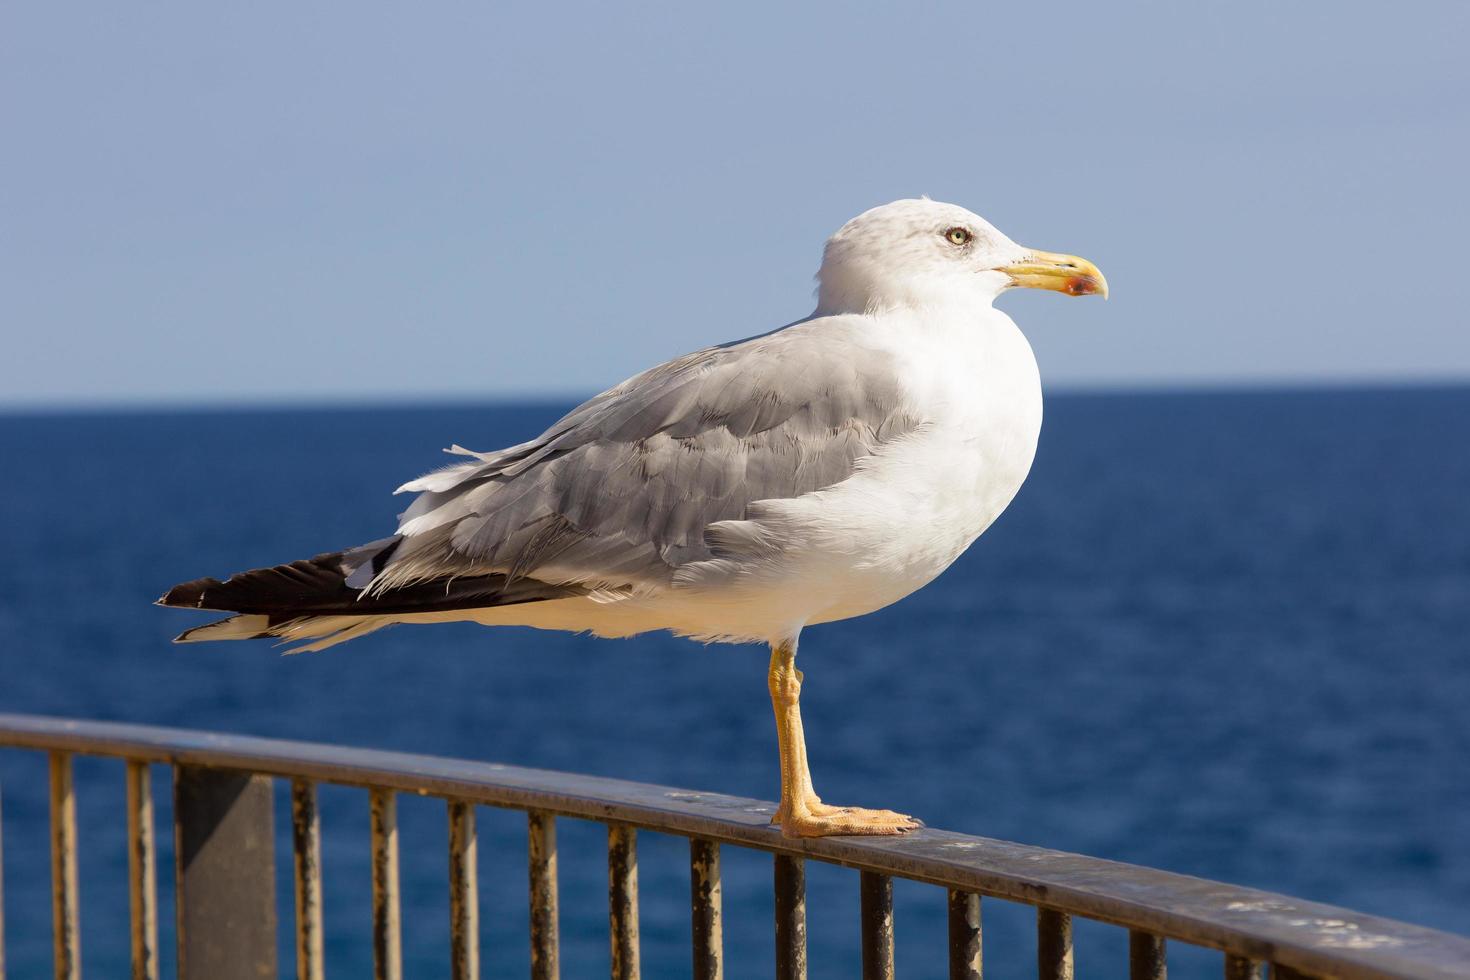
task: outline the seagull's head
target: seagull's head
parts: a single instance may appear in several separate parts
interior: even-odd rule
[[[1016,244],[982,218],[963,207],[925,199],[905,199],[871,209],[848,222],[827,241],[818,280],[818,312],[823,314],[873,312],[887,309],[969,303],[989,305],[1000,292],[1012,287],[1049,289],[1076,296],[1108,293],[1105,278],[1091,262],[1072,255],[1039,251]]]

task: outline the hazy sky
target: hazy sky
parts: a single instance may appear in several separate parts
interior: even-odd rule
[[[1000,300],[1028,332],[1051,385],[1470,377],[1465,230],[1470,216],[1470,3],[1004,3],[970,0],[953,5],[743,4],[391,4],[7,3],[0,10],[0,403],[39,403],[497,396],[590,393],[666,356],[773,327],[808,313],[822,239],[849,217],[887,199],[924,194],[973,207],[1021,243],[1088,256],[1109,275],[1109,303],[1027,293]]]

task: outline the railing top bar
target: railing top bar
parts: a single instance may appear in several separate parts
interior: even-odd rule
[[[769,802],[597,777],[446,758],[148,726],[0,713],[0,746],[101,755],[165,763],[242,769],[266,774],[468,800],[491,806],[541,810],[590,820],[622,822],[661,831],[816,859],[1055,909],[1314,973],[1344,977],[1470,980],[1470,938],[1265,892],[1157,870],[1013,843],[928,829],[895,838],[836,838],[790,841],[769,825],[775,806]]]

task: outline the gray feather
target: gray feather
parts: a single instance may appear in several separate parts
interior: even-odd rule
[[[598,587],[635,588],[667,583],[680,565],[729,553],[741,540],[770,545],[758,529],[741,530],[757,501],[793,498],[835,485],[851,475],[858,461],[914,429],[919,421],[903,413],[900,381],[886,354],[864,346],[855,331],[836,339],[830,319],[820,332],[801,324],[750,340],[686,355],[643,373],[577,407],[536,439],[496,453],[472,454],[478,461],[447,468],[402,488],[423,491],[403,514],[402,542],[373,587],[382,590],[430,577],[497,571],[515,579],[534,574]]]

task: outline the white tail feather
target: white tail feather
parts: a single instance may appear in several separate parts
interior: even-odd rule
[[[268,615],[237,615],[215,622],[188,630],[174,639],[175,643],[189,643],[222,640],[236,640],[257,638],[268,630]]]
[[[242,614],[189,630],[177,637],[174,642],[185,643],[277,637],[287,643],[297,643],[306,639],[312,642],[290,648],[285,653],[315,652],[391,625],[397,620],[389,616],[306,616],[271,626],[267,615]]]
[[[284,652],[290,654],[320,651],[393,624],[395,620],[388,616],[319,616],[295,620],[270,629],[271,634],[282,638],[285,642],[294,643],[300,640],[315,638],[314,642],[292,647]]]

